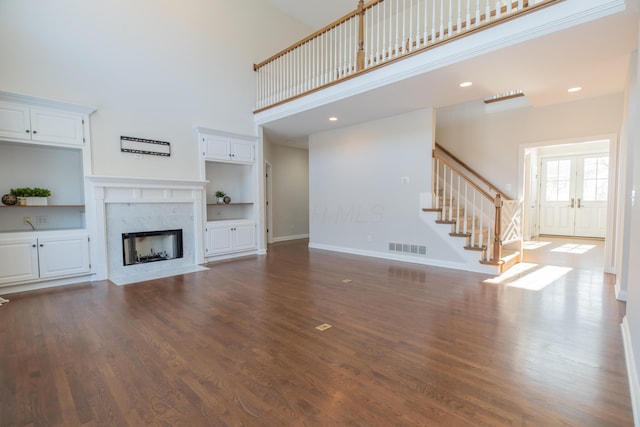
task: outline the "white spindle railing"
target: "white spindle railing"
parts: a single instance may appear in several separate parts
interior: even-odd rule
[[[257,110],[263,109],[341,80],[354,74],[399,58],[412,52],[428,49],[452,37],[480,29],[487,25],[559,0],[371,0],[358,2],[358,8],[326,27],[268,59],[254,66],[257,76]]]
[[[502,245],[522,240],[522,203],[511,199],[504,200],[500,193],[492,195],[475,183],[471,176],[449,159],[434,151],[433,178],[433,207],[441,213],[439,220],[452,225],[452,235],[463,236],[467,237],[467,247],[471,249],[483,249],[483,261],[498,261],[501,256]]]

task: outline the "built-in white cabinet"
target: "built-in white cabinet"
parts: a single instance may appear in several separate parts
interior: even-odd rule
[[[0,286],[4,286],[44,279],[60,278],[90,273],[89,240],[88,233],[82,230],[75,231],[65,230],[61,231],[27,232],[23,233],[6,233],[0,234]]]
[[[251,141],[247,141],[226,136],[216,135],[201,134],[202,153],[204,160],[246,163],[253,163],[255,156],[255,144]]]
[[[197,128],[202,157],[201,168],[201,178],[207,181],[205,196],[205,216],[207,220],[205,232],[205,258],[212,259],[222,256],[244,254],[257,251],[257,222],[256,207],[257,195],[255,154],[256,138],[201,128]],[[223,191],[230,199],[229,203],[219,203],[216,196],[217,191]]]
[[[57,145],[75,147],[82,146],[84,142],[84,128],[83,115],[79,113],[64,111],[56,109],[28,106],[30,105],[10,102],[0,101],[0,138],[36,143],[45,143],[51,145]]]
[[[240,221],[236,222],[230,221],[212,221],[207,223],[206,228],[206,245],[205,254],[207,257],[255,249],[257,244],[256,237],[256,226],[254,222],[246,221]]]
[[[89,242],[85,205],[86,193],[84,177],[91,174],[89,116],[96,108],[58,101],[0,91],[0,194],[8,194],[11,188],[28,187],[40,187],[50,189],[52,194],[46,206],[34,206],[0,205],[0,286],[7,287],[55,280],[57,284],[71,283],[91,274]]]

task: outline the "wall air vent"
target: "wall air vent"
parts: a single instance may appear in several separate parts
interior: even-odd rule
[[[397,252],[414,255],[426,256],[426,245],[420,245],[404,243],[396,243],[390,242],[388,246],[388,250],[393,252]]]
[[[525,96],[522,90],[515,90],[513,91],[507,92],[495,95],[491,97],[483,99],[483,103],[488,104],[504,101],[516,98]]]

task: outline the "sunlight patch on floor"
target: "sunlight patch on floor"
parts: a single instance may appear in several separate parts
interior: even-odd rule
[[[552,243],[551,242],[541,241],[524,241],[523,244],[523,249],[526,250],[534,250],[548,245]]]
[[[573,253],[571,254],[583,254],[596,247],[596,245],[584,244],[578,244],[568,243],[553,249],[549,252]]]
[[[529,263],[520,263],[510,269],[502,275],[492,279],[485,280],[484,283],[502,284],[506,286],[528,290],[539,291],[547,287],[570,272],[573,268],[554,266],[544,266],[534,269],[540,265]]]

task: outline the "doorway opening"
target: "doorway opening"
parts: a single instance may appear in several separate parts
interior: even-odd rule
[[[595,238],[604,239],[604,260],[605,272],[612,272],[614,268],[614,248],[613,241],[615,226],[616,139],[615,135],[601,137],[542,142],[522,146],[520,151],[522,186],[524,206],[523,215],[523,232],[525,240],[531,240],[541,235],[553,235],[568,238]]]

